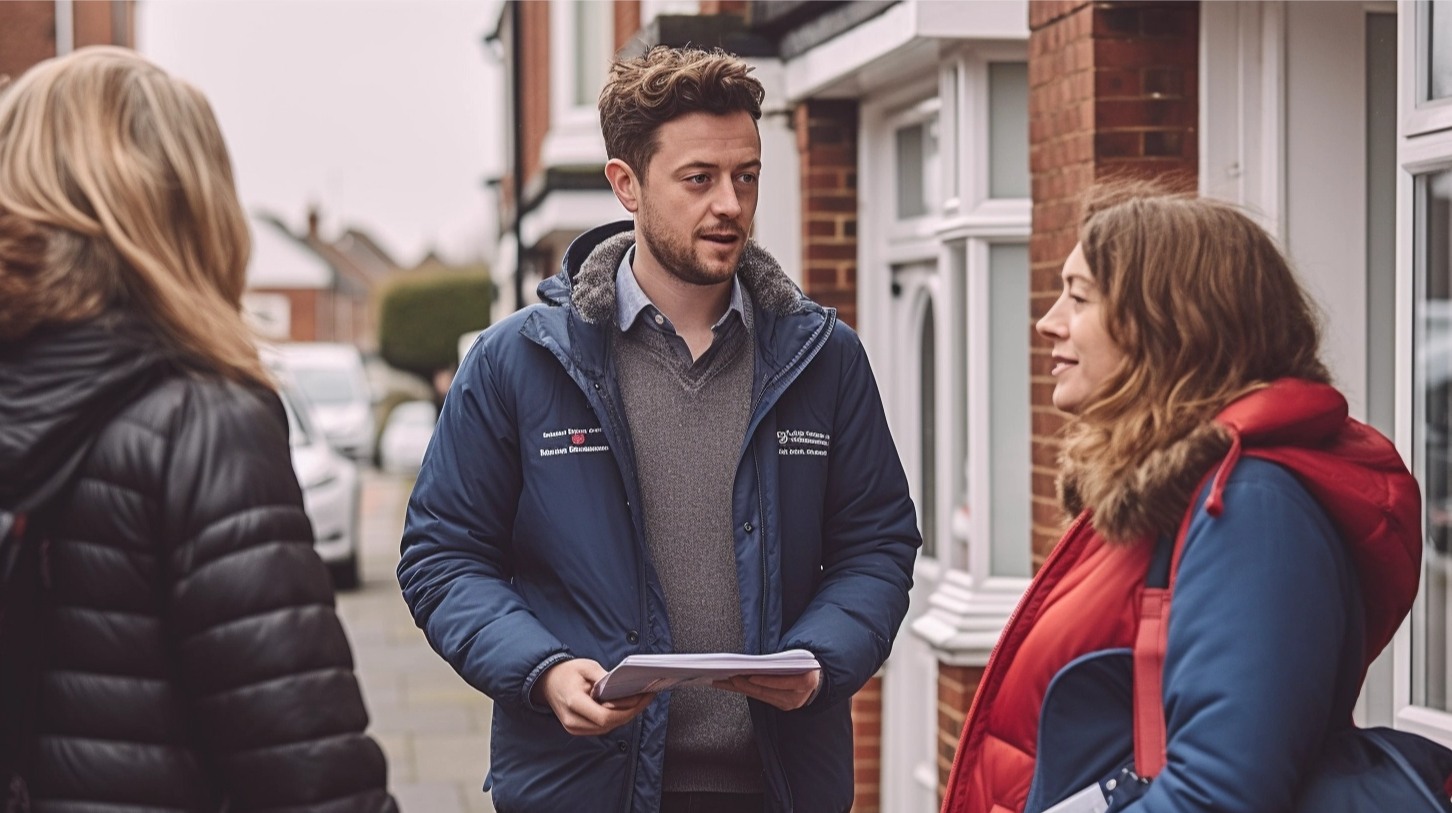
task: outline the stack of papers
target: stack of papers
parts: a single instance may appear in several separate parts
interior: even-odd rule
[[[658,692],[681,686],[703,684],[743,675],[792,675],[803,674],[820,668],[818,661],[808,650],[794,649],[766,655],[750,655],[726,653],[683,653],[630,655],[594,685],[592,694],[595,699],[605,701],[642,693]]]

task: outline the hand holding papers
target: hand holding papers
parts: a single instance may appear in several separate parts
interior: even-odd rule
[[[749,655],[725,653],[700,653],[645,654],[629,656],[594,685],[592,696],[600,702],[637,694],[659,692],[680,686],[705,684],[738,676],[761,675],[799,675],[821,668],[816,658],[807,650],[796,649],[765,655]]]

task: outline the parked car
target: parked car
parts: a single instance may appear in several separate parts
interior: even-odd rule
[[[279,393],[288,417],[292,464],[303,493],[304,507],[313,525],[316,550],[331,571],[335,586],[340,589],[351,589],[359,584],[359,550],[360,528],[359,515],[361,483],[357,464],[334,450],[313,426],[303,402],[306,398],[285,383]]]
[[[304,394],[312,422],[335,449],[356,460],[372,460],[376,432],[372,410],[373,400],[361,353],[353,345],[338,343],[295,343],[276,346],[276,360],[288,379]]]
[[[419,469],[437,421],[437,412],[432,402],[420,400],[400,403],[389,413],[379,440],[379,464],[384,471],[407,474],[416,473]]]

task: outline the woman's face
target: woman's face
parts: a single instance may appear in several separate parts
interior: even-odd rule
[[[1076,246],[1064,264],[1062,272],[1063,290],[1051,308],[1036,324],[1037,331],[1052,342],[1053,374],[1055,381],[1053,404],[1065,412],[1077,414],[1087,405],[1086,400],[1098,385],[1116,372],[1124,360],[1124,353],[1110,337],[1104,325],[1102,293],[1098,289],[1080,246]]]

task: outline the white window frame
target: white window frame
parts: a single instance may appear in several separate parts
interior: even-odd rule
[[[988,406],[960,405],[958,396],[972,375],[989,376],[989,349],[983,340],[966,341],[966,330],[989,322],[969,307],[987,308],[986,295],[969,302],[970,284],[987,289],[989,244],[1000,241],[1028,243],[1032,207],[1029,200],[988,200],[987,178],[975,185],[987,168],[988,131],[988,61],[1027,61],[1027,44],[979,43],[938,55],[935,71],[913,70],[920,78],[865,98],[859,111],[859,260],[858,327],[878,370],[899,360],[904,340],[917,344],[923,303],[893,300],[893,282],[903,279],[902,297],[932,289],[937,344],[935,504],[936,558],[918,557],[910,626],[887,665],[887,701],[903,702],[894,681],[928,696],[921,720],[899,720],[884,726],[883,809],[908,809],[918,799],[936,800],[937,769],[936,661],[953,665],[983,665],[1030,579],[989,577],[991,508],[979,495],[969,522],[974,526],[966,549],[953,534],[952,516],[963,495],[965,450],[975,465],[986,465]],[[896,219],[895,129],[933,111],[938,115],[938,163],[941,181],[925,215],[900,222]],[[918,444],[920,414],[902,415],[912,404],[884,390],[889,419],[902,448]],[[892,269],[923,262],[936,268],[930,285],[919,286]],[[918,388],[917,377],[894,370],[895,387]],[[991,478],[971,474],[981,493]],[[917,468],[916,453],[905,456],[904,464]],[[891,706],[917,714],[915,703]],[[906,3],[883,15],[883,19],[910,6]]]
[[[946,222],[940,233],[971,232],[987,235],[1002,233],[1017,234],[1028,221],[1031,208],[1031,198],[994,198],[990,196],[990,132],[987,124],[990,114],[989,64],[1000,62],[1026,62],[1028,58],[1026,44],[1005,43],[978,47],[959,53],[951,69],[956,71],[958,93],[953,105],[965,114],[957,117],[956,129],[961,141],[961,163],[952,169],[957,173],[956,189],[961,190],[956,217]]]
[[[1409,137],[1428,134],[1452,128],[1452,97],[1425,102],[1421,101],[1426,94],[1426,74],[1421,69],[1429,57],[1427,36],[1418,36],[1426,31],[1428,6],[1423,3],[1403,0],[1400,9],[1402,76],[1401,116],[1404,133]],[[1444,6],[1444,11],[1452,14],[1452,7]]]
[[[1415,402],[1419,395],[1414,389],[1413,307],[1416,295],[1415,268],[1417,257],[1415,195],[1417,177],[1427,173],[1452,169],[1452,99],[1418,106],[1421,60],[1427,56],[1417,36],[1425,19],[1421,7],[1411,0],[1403,0],[1399,5],[1399,48],[1402,57],[1398,147],[1396,300],[1398,329],[1396,340],[1397,365],[1396,376],[1396,446],[1420,477],[1423,462],[1414,444]],[[1412,658],[1414,624],[1422,605],[1420,599],[1407,623],[1403,624],[1392,644],[1394,668],[1393,701],[1395,727],[1420,734],[1452,747],[1452,713],[1413,704],[1412,689],[1415,669],[1421,668]]]
[[[577,23],[574,0],[551,0],[550,5],[550,126],[541,146],[541,162],[545,167],[603,164],[607,158],[599,123],[596,104],[575,105],[576,61],[579,57],[575,43]],[[613,52],[614,33],[607,25],[598,34],[607,40],[606,53]]]

